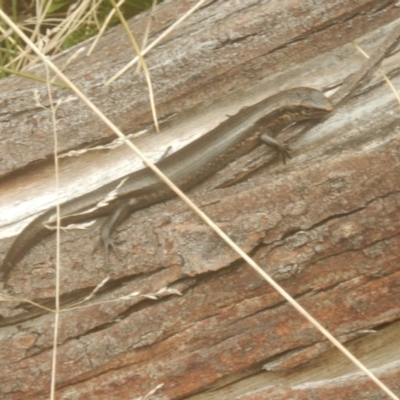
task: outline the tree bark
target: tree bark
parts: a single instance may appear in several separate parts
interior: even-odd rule
[[[385,394],[352,365],[180,201],[176,199],[133,213],[116,231],[123,259],[111,256],[110,280],[83,308],[62,312],[60,320],[57,373],[57,398],[136,398],[163,384],[152,397],[162,399],[202,398],[289,399],[374,399]],[[262,145],[188,192],[191,198],[266,271],[400,396],[399,346],[400,288],[400,206],[399,103],[378,72],[324,120],[313,125],[298,124],[280,133],[279,139],[291,145],[293,158],[284,166],[273,151]],[[149,132],[134,140],[137,146],[157,158],[172,144],[173,151],[208,131],[241,108],[289,87],[307,86],[321,89],[329,96],[365,62],[360,52],[350,43],[354,41],[371,55],[400,29],[400,10],[395,1],[358,1],[328,0],[317,6],[314,1],[231,1],[209,1],[145,57],[152,76],[159,119],[166,120],[160,133]],[[55,203],[52,160],[53,146],[50,113],[34,104],[30,94],[35,87],[46,106],[46,87],[16,77],[0,81],[2,113],[0,125],[2,239],[0,249],[4,254],[27,220]],[[3,363],[0,392],[5,399],[48,398],[54,316],[24,302],[6,301],[1,304],[0,353]],[[99,107],[128,134],[152,125],[145,79],[131,70],[109,86],[102,84],[134,57],[121,27],[109,30],[92,56],[81,56],[65,70]],[[63,308],[86,297],[105,278],[103,249],[98,240],[100,221],[88,230],[63,233],[61,242],[62,262],[61,288]],[[91,152],[61,161],[61,200],[65,201],[143,166],[124,146],[117,149]],[[51,306],[54,302],[55,237],[50,237],[31,249],[12,271],[5,293]],[[78,101],[61,106],[57,131],[61,153],[111,140],[111,132]],[[151,26],[153,39],[196,2],[166,2],[158,6]],[[381,65],[396,88],[399,84],[400,52],[394,50]],[[146,14],[129,21],[133,32],[139,39],[147,20]],[[160,292],[158,301],[147,297],[166,287],[179,290],[182,295]],[[68,90],[54,88],[54,100],[68,96]],[[75,49],[54,58],[62,66]],[[141,295],[114,301],[137,291]],[[30,72],[45,75],[42,66]]]

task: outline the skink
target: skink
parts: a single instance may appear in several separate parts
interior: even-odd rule
[[[283,91],[249,107],[245,107],[202,137],[157,163],[158,167],[181,189],[188,189],[216,172],[238,157],[244,155],[262,142],[272,145],[285,155],[287,148],[267,134],[294,122],[303,120],[320,118],[332,111],[333,106],[321,92],[310,88],[301,87]],[[82,215],[73,215],[92,208],[117,186],[124,178],[119,179],[89,193],[66,202],[61,205],[62,226],[80,222],[107,214],[112,214],[101,229],[101,237],[105,245],[106,261],[108,266],[108,250],[110,246],[116,250],[110,235],[114,228],[131,212],[165,200],[174,196],[173,192],[155,176],[148,167],[126,176],[127,180],[118,190],[118,197],[106,206]],[[12,268],[33,245],[52,232],[42,225],[55,215],[55,209],[50,209],[27,225],[17,237],[5,256],[0,268],[0,280],[6,280]]]

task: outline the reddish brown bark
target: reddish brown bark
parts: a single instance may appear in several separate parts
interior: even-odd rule
[[[373,399],[386,396],[325,342],[321,335],[292,308],[177,199],[136,212],[117,231],[123,260],[112,257],[111,282],[92,302],[101,304],[61,314],[57,378],[59,398],[117,398],[126,399],[142,396],[163,382],[154,398],[185,398],[308,399]],[[378,75],[327,119],[303,134],[298,126],[279,135],[291,144],[294,158],[283,166],[271,150],[261,147],[220,172],[188,193],[200,207],[315,317],[379,375],[400,396],[398,363],[400,358],[396,329],[400,315],[399,196],[400,171],[399,112],[394,96]],[[355,40],[371,54],[399,27],[399,9],[392,1],[327,1],[318,7],[312,1],[288,2],[216,1],[201,9],[147,57],[161,117],[180,112],[178,122],[172,120],[160,136],[148,135],[138,141],[142,148],[153,149],[158,142],[179,139],[193,128],[210,126],[243,106],[287,87],[310,86],[322,89],[335,88],[361,65],[363,58],[349,42]],[[37,317],[37,308],[7,301],[1,305],[0,356],[3,360],[1,393],[5,399],[46,398],[49,393],[53,316],[49,313]],[[0,131],[10,137],[1,146],[4,202],[12,204],[17,192],[31,185],[32,197],[52,176],[50,162],[26,169],[31,162],[48,158],[52,150],[48,114],[30,106],[25,94],[37,85],[13,77],[2,82],[3,110],[10,114]],[[81,86],[89,85],[87,92],[125,132],[151,123],[144,81],[130,72],[110,87],[98,86],[131,58],[121,27],[110,31],[95,54],[70,65],[68,72]],[[64,306],[89,294],[105,276],[97,223],[92,229],[62,235],[62,293]],[[54,237],[49,237],[33,248],[13,270],[6,290],[13,295],[51,303],[54,292]],[[109,136],[108,130],[76,102],[65,107],[60,129],[62,152]],[[109,154],[90,154],[62,163],[63,179],[78,188],[89,182],[81,169],[94,174],[131,156],[124,148]],[[194,2],[184,1],[159,5],[153,27],[155,36]],[[139,296],[127,300],[103,303],[137,291],[147,295],[167,286],[181,291],[183,296],[167,295],[158,301]],[[398,88],[399,53],[393,52],[382,65]],[[131,22],[132,30],[140,36],[144,25],[143,16]],[[246,170],[257,169],[232,186],[225,184]],[[5,252],[13,238],[2,239],[0,250]],[[66,92],[55,88],[56,98]],[[69,56],[58,56],[60,65]]]

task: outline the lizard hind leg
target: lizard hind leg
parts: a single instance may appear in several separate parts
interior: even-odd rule
[[[105,269],[108,274],[109,270],[109,249],[111,248],[119,259],[121,259],[121,257],[115,243],[114,239],[111,238],[111,235],[116,226],[125,219],[127,215],[131,213],[132,209],[128,201],[122,201],[119,205],[113,212],[106,220],[101,228],[100,236],[102,241],[104,245],[105,255]]]

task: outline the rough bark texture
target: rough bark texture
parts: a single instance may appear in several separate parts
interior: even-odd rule
[[[57,371],[58,399],[135,399],[161,384],[153,399],[375,399],[387,396],[324,340],[321,335],[177,199],[136,212],[116,232],[123,259],[112,258],[111,279],[87,307],[61,313]],[[304,125],[282,132],[280,138],[291,143],[293,159],[283,166],[272,150],[262,147],[230,165],[188,193],[198,205],[294,297],[400,397],[400,339],[398,335],[400,312],[400,151],[399,104],[379,73],[328,118],[304,132]],[[364,57],[349,43],[354,40],[370,55],[400,28],[400,10],[395,1],[360,1],[328,0],[316,5],[314,1],[209,1],[147,56],[160,118],[178,114],[159,135],[149,133],[138,140],[139,146],[151,152],[177,140],[177,147],[205,131],[241,107],[287,87],[310,86],[329,92],[363,64]],[[45,104],[45,87],[15,77],[1,81],[0,161],[3,237],[10,225],[38,212],[55,200],[38,194],[52,193],[52,129],[49,113],[33,105],[32,88],[37,88]],[[24,302],[1,302],[0,356],[2,360],[1,399],[48,398],[49,389],[54,316]],[[92,56],[79,58],[67,67],[67,74],[127,133],[152,124],[144,78],[130,71],[108,87],[101,85],[133,57],[121,27],[107,33]],[[61,291],[64,306],[85,298],[105,276],[102,247],[98,244],[99,222],[90,229],[63,234]],[[5,291],[19,298],[29,298],[47,305],[53,304],[55,238],[51,237],[36,245],[13,270]],[[124,174],[131,168],[131,153],[121,147],[113,152],[93,152],[62,163],[65,198]],[[109,130],[77,101],[63,105],[58,128],[61,153],[112,138]],[[152,26],[154,39],[195,2],[182,0],[158,5]],[[400,53],[395,51],[382,64],[395,86],[400,88]],[[182,296],[165,294],[157,301],[144,296],[166,287],[181,290]],[[132,20],[130,26],[138,38],[144,32],[145,15]],[[54,88],[55,100],[68,95],[67,90]],[[109,302],[138,290],[141,295],[128,299]],[[12,242],[11,237],[0,242],[3,255]],[[55,57],[62,66],[71,52]],[[31,72],[44,75],[42,66]]]

